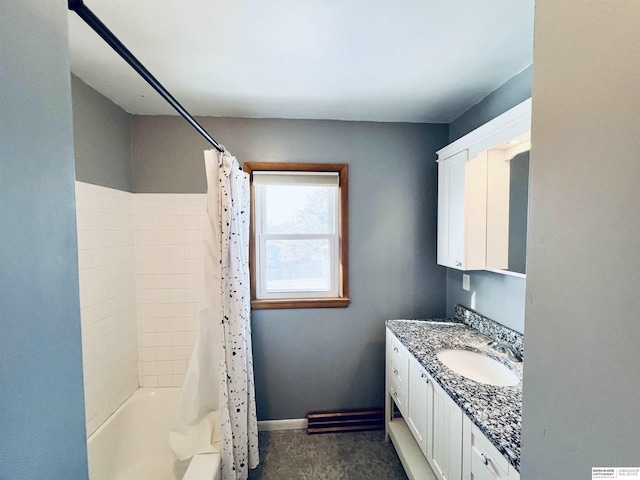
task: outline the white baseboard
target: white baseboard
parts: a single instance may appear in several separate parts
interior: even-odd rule
[[[297,419],[270,420],[264,421],[258,421],[258,431],[273,431],[306,429],[308,422],[306,418],[301,418]]]

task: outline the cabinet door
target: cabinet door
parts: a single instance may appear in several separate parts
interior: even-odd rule
[[[433,442],[431,452],[427,452],[432,463],[444,480],[462,480],[462,428],[463,416],[462,411],[439,386],[434,385],[433,394]]]
[[[437,262],[442,265],[461,270],[471,270],[484,269],[486,265],[486,215],[487,193],[487,152],[482,152],[468,160],[468,151],[464,150],[438,162],[438,243]]]
[[[467,160],[467,151],[465,150],[453,156],[439,162],[438,167],[438,243],[437,260],[439,264],[453,268],[462,269],[464,260],[464,216],[465,164]]]
[[[427,445],[432,445],[428,434],[431,430],[433,390],[432,382],[426,371],[414,357],[411,357],[409,367],[409,384],[406,422],[422,452],[426,457]]]

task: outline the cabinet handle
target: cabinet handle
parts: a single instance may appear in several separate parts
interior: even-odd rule
[[[398,348],[397,346],[393,346],[393,350],[394,352],[398,352]]]
[[[486,455],[484,454],[480,454],[483,464],[488,466],[488,465],[490,462],[491,461],[490,458],[486,457]]]
[[[456,264],[457,267],[461,267],[462,266],[462,262],[457,261]]]
[[[393,372],[397,377],[398,373],[398,370],[395,368],[393,368]]]
[[[427,382],[428,384],[428,379],[426,373],[424,372],[420,372],[421,379],[422,378],[427,378]]]
[[[396,393],[395,389],[392,388],[391,391],[392,389],[392,396],[396,397],[397,399],[397,391]]]

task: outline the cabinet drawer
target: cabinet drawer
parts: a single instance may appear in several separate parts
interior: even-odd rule
[[[498,479],[503,480],[509,478],[509,472],[511,467],[506,459],[481,432],[476,425],[472,425],[471,440],[471,472],[474,480],[493,480]]]
[[[390,368],[389,375],[391,380],[399,387],[403,389],[406,389],[408,374],[408,370],[407,366],[408,362],[408,359],[403,359],[392,359],[390,363]]]
[[[401,413],[404,415],[406,414],[406,399],[405,390],[400,388],[391,381],[388,386],[389,393],[396,404]]]
[[[390,350],[391,369],[390,374],[402,385],[406,384],[408,373],[409,353],[406,349],[396,337],[392,335]]]
[[[408,387],[409,361],[410,355],[408,351],[395,336],[391,331],[387,330],[386,334],[387,360],[387,378],[386,383],[389,394],[403,415],[407,415],[406,406]]]
[[[388,372],[389,378],[401,389],[406,390],[407,386],[409,360],[410,356],[408,351],[401,343],[391,332],[387,332],[388,337],[387,341],[388,357],[389,360],[388,365],[389,370]]]

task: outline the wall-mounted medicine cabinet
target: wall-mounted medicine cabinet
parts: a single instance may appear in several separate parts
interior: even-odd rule
[[[438,151],[438,231],[437,262],[442,265],[461,270],[488,270],[518,276],[525,276],[526,236],[528,204],[528,183],[531,113],[531,99],[529,99]]]

